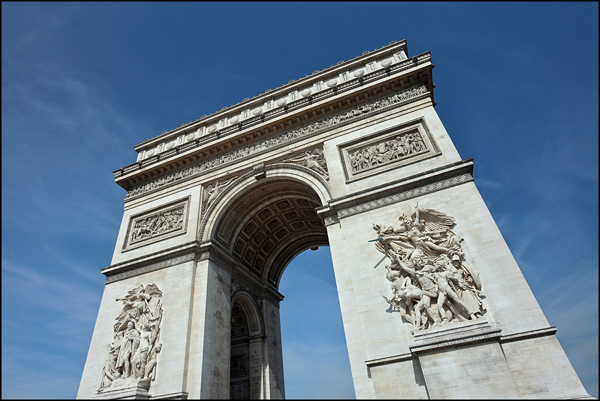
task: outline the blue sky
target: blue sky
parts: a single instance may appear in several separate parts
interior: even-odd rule
[[[551,325],[558,326],[557,336],[590,395],[598,396],[598,3],[170,3],[2,3],[2,398],[75,398],[103,290],[104,278],[99,269],[109,265],[123,211],[124,190],[114,183],[112,171],[136,161],[132,145],[231,105],[396,40],[407,39],[409,56],[431,51],[437,111],[463,159],[474,158],[474,180]],[[286,392],[289,398],[354,398],[330,255],[327,247],[300,255],[284,273],[280,290],[286,297],[281,306]]]

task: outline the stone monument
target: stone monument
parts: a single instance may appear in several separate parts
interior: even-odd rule
[[[406,41],[399,41],[302,78],[136,145],[137,162],[114,171],[115,182],[126,190],[124,213],[111,265],[102,269],[106,283],[77,398],[98,399],[129,398],[157,399],[216,398],[285,398],[280,328],[278,283],[289,262],[302,251],[321,245],[330,245],[354,384],[357,398],[589,398],[555,336],[556,328],[549,325],[477,189],[472,175],[473,159],[462,160],[434,109],[432,64],[429,52],[408,58]]]

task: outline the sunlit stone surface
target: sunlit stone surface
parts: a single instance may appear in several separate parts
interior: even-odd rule
[[[117,183],[127,190],[124,213],[111,264],[103,269],[106,284],[78,394],[82,399],[145,398],[285,398],[281,344],[278,283],[288,263],[302,251],[321,245],[330,245],[356,395],[360,398],[583,398],[588,397],[519,269],[481,197],[472,178],[473,160],[462,160],[434,109],[431,54],[408,57],[404,40],[315,73],[138,144],[136,162],[113,172]]]

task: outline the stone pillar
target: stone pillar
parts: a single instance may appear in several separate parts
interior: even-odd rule
[[[192,326],[189,354],[190,361],[187,373],[187,386],[190,392],[188,397],[195,398],[228,399],[229,395],[230,332],[231,298],[230,274],[222,266],[211,259],[207,258],[198,262],[193,297],[193,307]]]
[[[265,307],[266,335],[266,364],[265,368],[266,382],[264,398],[269,399],[281,399],[285,398],[285,394],[281,340],[281,335],[279,311],[279,305],[272,300],[266,299],[264,303]]]
[[[265,381],[264,378],[264,363],[263,350],[265,346],[265,342],[263,337],[259,335],[249,339],[249,345],[250,361],[249,365],[250,393],[250,399],[261,399],[261,396]]]

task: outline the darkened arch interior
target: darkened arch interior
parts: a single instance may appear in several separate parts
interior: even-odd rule
[[[260,180],[239,191],[238,195],[224,208],[216,224],[213,239],[219,242],[239,264],[242,268],[264,283],[269,284],[277,288],[285,267],[299,254],[305,250],[318,246],[328,245],[327,229],[315,209],[323,205],[316,192],[306,184],[294,179],[282,177],[274,177]]]

